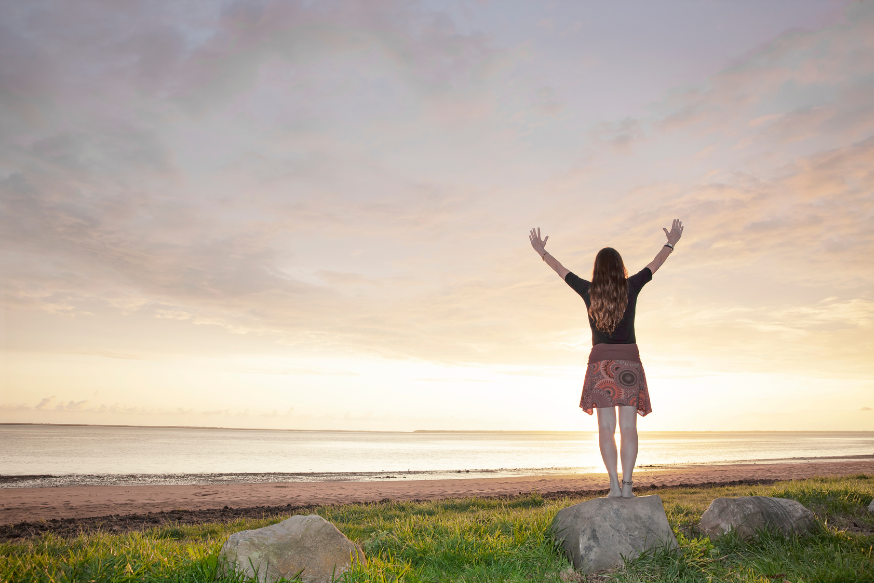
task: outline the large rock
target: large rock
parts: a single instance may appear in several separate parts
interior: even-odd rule
[[[272,582],[280,578],[292,579],[298,572],[305,583],[329,583],[351,568],[353,560],[367,564],[362,548],[348,539],[331,523],[316,515],[297,515],[279,523],[263,528],[237,532],[230,536],[220,551],[220,575],[235,570],[250,578],[257,577],[257,581]]]
[[[772,529],[787,535],[805,533],[815,526],[815,518],[812,512],[795,500],[757,496],[732,498],[716,498],[701,517],[699,528],[713,539],[733,529],[742,537],[747,538],[754,536],[757,530]]]
[[[626,498],[597,498],[568,507],[558,512],[551,527],[554,535],[561,544],[576,569],[588,574],[621,566],[624,559],[633,559],[646,550],[665,547],[676,550],[679,546],[667,520],[663,504],[658,495],[649,496]]]
[[[868,511],[874,513],[874,499],[871,500],[873,501],[869,504],[868,508]]]

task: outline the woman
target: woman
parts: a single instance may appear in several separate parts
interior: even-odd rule
[[[542,258],[586,303],[592,335],[593,347],[589,356],[580,407],[590,415],[597,408],[600,452],[610,478],[610,491],[607,497],[632,497],[632,475],[638,451],[638,440],[635,412],[643,416],[651,412],[650,399],[635,337],[634,324],[637,295],[673,251],[682,234],[683,228],[681,221],[674,219],[670,233],[664,229],[668,241],[648,266],[629,278],[621,257],[613,248],[603,248],[596,257],[591,282],[580,278],[565,268],[544,249],[548,236],[541,241],[539,228],[531,230],[529,238],[532,246]],[[617,450],[614,437],[617,420],[617,407],[621,438],[621,461],[623,476],[620,484],[617,469]]]

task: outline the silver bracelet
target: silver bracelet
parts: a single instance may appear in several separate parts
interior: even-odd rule
[[[663,246],[669,247],[672,250],[674,250],[674,246],[669,243],[667,243]]]

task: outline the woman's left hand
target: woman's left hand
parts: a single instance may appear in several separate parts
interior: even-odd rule
[[[682,235],[683,229],[682,222],[678,219],[674,219],[670,233],[666,228],[663,228],[667,238],[667,240],[670,245],[674,245],[678,242]]]
[[[536,228],[537,229],[531,229],[529,236],[530,241],[532,246],[538,253],[542,257],[546,251],[545,250],[545,245],[548,239],[548,235],[547,237],[541,240],[540,229]]]

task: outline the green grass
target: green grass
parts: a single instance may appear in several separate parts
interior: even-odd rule
[[[861,475],[848,478],[826,478],[777,483],[771,486],[669,489],[659,491],[682,552],[647,554],[612,572],[588,577],[588,581],[645,582],[672,581],[706,582],[727,581],[760,582],[874,582],[874,517],[866,511],[874,493],[874,476]],[[321,507],[315,512],[332,522],[351,539],[363,544],[369,564],[344,576],[346,582],[440,581],[549,582],[586,581],[586,577],[568,570],[568,564],[547,533],[555,512],[584,498],[546,500],[535,494],[510,500],[471,499],[413,503],[390,503]],[[49,534],[28,540],[0,545],[0,581],[90,582],[155,581],[215,581],[217,555],[225,539],[233,532],[265,526],[287,518],[288,514],[265,519],[252,519],[223,524],[165,526],[139,533],[116,534],[94,533],[66,539]],[[749,495],[777,496],[798,500],[816,513],[819,526],[814,533],[801,537],[786,538],[766,533],[750,542],[728,535],[713,543],[696,530],[697,521],[714,497]]]

